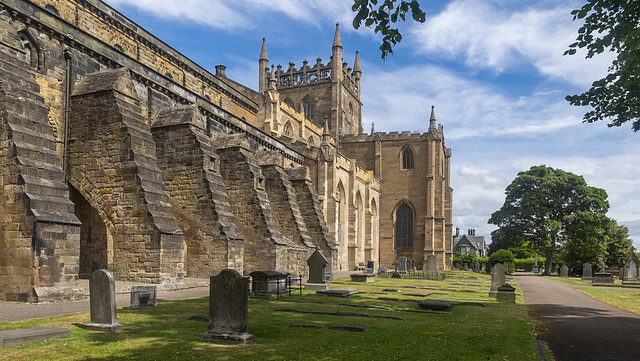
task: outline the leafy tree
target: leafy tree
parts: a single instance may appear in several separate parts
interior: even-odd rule
[[[575,19],[584,19],[584,25],[579,28],[577,39],[564,54],[574,55],[579,48],[586,48],[587,52],[586,58],[591,58],[606,51],[617,53],[617,57],[609,68],[609,74],[604,78],[594,81],[591,88],[587,92],[577,95],[572,95],[565,97],[572,105],[581,106],[590,106],[594,109],[584,114],[584,121],[590,123],[608,118],[612,120],[609,126],[620,126],[628,121],[632,121],[632,128],[636,133],[640,128],[640,54],[640,2],[636,1],[602,0],[587,0],[586,4],[580,9],[571,12]]]
[[[627,227],[618,225],[616,221],[607,217],[603,214],[597,213],[579,212],[565,218],[565,233],[567,237],[567,242],[564,249],[564,259],[569,263],[577,264],[590,263],[595,265],[606,264],[610,266],[616,265],[621,266],[633,251],[632,241],[628,236],[628,231]]]
[[[515,261],[515,257],[511,251],[505,249],[501,249],[491,254],[488,261],[491,266],[492,266],[498,263],[502,263],[506,262],[508,263],[512,263]]]
[[[478,259],[478,257],[476,251],[473,249],[471,249],[468,254],[462,256],[462,261],[463,263],[467,263],[469,266],[473,266]]]
[[[387,57],[389,53],[393,53],[392,47],[402,40],[402,36],[397,27],[396,29],[391,26],[399,20],[405,21],[407,13],[411,12],[412,19],[423,24],[427,16],[420,8],[418,0],[355,0],[352,9],[356,14],[353,21],[353,27],[358,30],[363,23],[367,28],[375,25],[374,32],[383,34],[382,44],[380,47],[383,61]]]
[[[563,228],[564,230],[564,217],[581,211],[605,214],[609,206],[606,192],[602,189],[588,186],[583,177],[562,170],[540,165],[519,173],[505,191],[506,195],[504,205],[492,215],[488,222],[499,227],[500,236],[504,238],[521,239],[534,245],[545,257],[545,275],[549,275],[554,255],[564,242]]]

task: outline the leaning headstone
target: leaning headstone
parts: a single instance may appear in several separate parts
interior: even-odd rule
[[[236,343],[248,343],[253,341],[253,335],[247,332],[248,307],[249,285],[249,278],[241,276],[236,270],[230,269],[224,269],[217,275],[210,278],[209,318],[209,331],[202,334],[202,341],[222,341]]]
[[[583,271],[582,280],[591,280],[593,279],[592,270],[592,265],[589,263],[585,263],[583,266]]]
[[[497,297],[497,289],[505,283],[505,276],[504,265],[497,263],[492,267],[491,274],[491,288],[489,293],[489,297]]]
[[[130,307],[132,308],[155,307],[157,298],[157,290],[156,286],[132,286],[130,293]]]
[[[427,258],[426,265],[427,263],[426,269],[426,273],[429,274],[438,274],[437,257],[434,255],[428,255]]]
[[[507,283],[504,283],[503,285],[498,288],[497,295],[497,300],[498,302],[509,303],[515,303],[516,296],[514,287]]]
[[[396,271],[400,274],[406,274],[407,272],[407,258],[403,256],[399,256],[397,260],[397,266]]]
[[[317,248],[306,262],[309,268],[309,277],[308,281],[305,286],[305,289],[312,290],[324,290],[330,288],[326,281],[326,266],[328,263],[327,259],[324,256]]]
[[[563,278],[567,278],[568,276],[568,272],[569,270],[567,266],[566,265],[562,265],[560,268],[559,272],[559,276]]]
[[[86,326],[92,330],[110,332],[122,332],[123,326],[118,321],[116,310],[115,287],[115,280],[110,271],[103,269],[98,269],[91,274],[89,285],[90,291],[90,318],[91,322]]]

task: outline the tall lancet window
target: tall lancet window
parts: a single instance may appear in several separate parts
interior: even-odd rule
[[[402,153],[402,169],[413,169],[414,167],[414,155],[411,149],[405,149]]]
[[[412,208],[408,204],[404,203],[396,210],[395,225],[395,248],[413,248],[413,219],[414,217]]]

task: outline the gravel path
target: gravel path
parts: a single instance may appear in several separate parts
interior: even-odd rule
[[[576,290],[577,287],[533,274],[517,274],[516,278],[523,293],[524,302],[528,308],[530,315],[544,323],[548,331],[541,334],[541,339],[547,342],[554,356],[556,361],[579,360],[640,360],[640,315],[606,304]],[[628,292],[639,292],[636,288]]]

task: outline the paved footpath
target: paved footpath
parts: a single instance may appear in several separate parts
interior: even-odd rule
[[[531,316],[543,322],[548,330],[539,337],[547,343],[557,361],[584,360],[640,360],[640,315],[604,303],[576,290],[575,286],[532,274],[516,274],[516,279],[523,292],[523,298]],[[640,289],[629,289],[629,293],[640,293]]]

